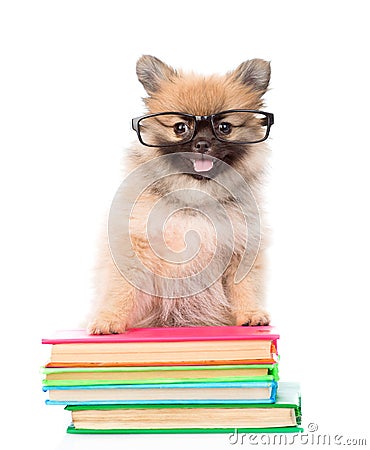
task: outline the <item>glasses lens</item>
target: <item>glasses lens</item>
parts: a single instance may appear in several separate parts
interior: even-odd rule
[[[213,123],[214,131],[218,139],[229,142],[252,143],[258,142],[266,138],[268,130],[267,121],[267,116],[262,113],[236,111],[238,112],[228,112],[217,114],[213,117]]]
[[[191,117],[186,116],[179,114],[158,114],[160,115],[142,118],[139,123],[139,128],[141,139],[146,145],[153,146],[167,146],[186,143],[192,139],[195,129],[195,120]]]

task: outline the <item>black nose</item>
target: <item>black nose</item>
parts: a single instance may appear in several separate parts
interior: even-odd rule
[[[211,150],[211,144],[210,142],[205,140],[200,140],[202,141],[195,142],[193,146],[193,150],[202,153],[206,153]]]

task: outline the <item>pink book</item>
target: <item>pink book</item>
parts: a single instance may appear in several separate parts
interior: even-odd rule
[[[169,342],[192,341],[236,340],[271,340],[274,344],[279,337],[272,326],[256,326],[252,327],[244,326],[223,326],[221,327],[199,327],[157,328],[132,328],[121,334],[97,335],[89,335],[84,329],[70,330],[61,330],[56,332],[55,335],[49,338],[42,339],[42,344],[109,343],[144,342]]]
[[[276,342],[279,336],[271,326],[261,327],[228,326],[223,327],[190,327],[168,328],[132,328],[121,334],[101,335],[88,335],[85,330],[66,330],[57,332],[53,337],[41,340],[43,344],[52,344],[51,357],[47,367],[92,367],[96,366],[185,365],[237,364],[274,363],[276,354]]]

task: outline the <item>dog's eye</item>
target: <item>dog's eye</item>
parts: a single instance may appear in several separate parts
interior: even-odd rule
[[[174,130],[177,135],[180,135],[185,133],[190,130],[187,124],[183,122],[179,122],[174,125]]]
[[[221,122],[218,126],[219,131],[223,134],[227,135],[231,133],[231,131],[232,127],[230,123],[225,122]]]

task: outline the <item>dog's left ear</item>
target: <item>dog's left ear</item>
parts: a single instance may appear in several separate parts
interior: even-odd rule
[[[270,63],[264,60],[260,59],[253,59],[244,62],[238,66],[236,70],[230,74],[234,77],[233,78],[240,81],[254,90],[260,92],[260,95],[263,95],[266,91],[269,84],[270,79],[271,71]]]
[[[153,94],[159,90],[162,82],[165,80],[168,80],[172,78],[176,75],[176,71],[171,67],[167,65],[157,58],[153,56],[147,55],[143,55],[137,62],[136,68],[136,72],[139,80],[143,85],[145,89],[149,95]]]

